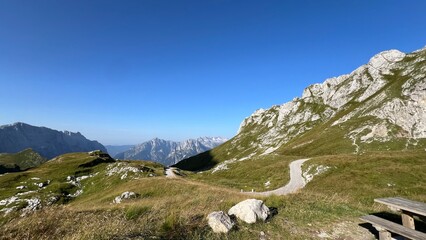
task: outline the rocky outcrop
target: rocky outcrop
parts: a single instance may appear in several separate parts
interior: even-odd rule
[[[106,176],[120,176],[120,179],[123,180],[129,177],[133,177],[134,178],[139,176],[144,173],[151,177],[156,176],[155,172],[152,168],[144,166],[132,166],[128,163],[123,161],[124,162],[117,162],[113,164],[111,164],[107,167]]]
[[[21,199],[17,196],[13,196],[11,197],[0,201],[0,206],[7,206],[18,203],[25,202],[25,207],[20,211],[22,211],[21,216],[25,216],[26,215],[42,208],[41,200],[39,198],[35,197],[34,197],[30,199]],[[13,206],[8,208],[4,208],[0,211],[7,215],[8,214],[19,207]]]
[[[235,223],[227,214],[222,211],[216,211],[218,212],[213,212],[208,215],[207,218],[209,226],[212,228],[213,232],[218,233],[227,233],[234,227]]]
[[[42,208],[41,201],[39,198],[33,198],[29,199],[25,199],[27,205],[26,207],[22,209],[22,213],[21,216],[25,216],[26,215]]]
[[[139,197],[139,194],[138,194],[134,192],[126,191],[127,192],[123,192],[120,196],[117,196],[113,201],[113,203],[118,204],[122,202],[123,200],[128,199],[134,199]]]
[[[387,82],[383,75],[391,74],[391,69],[398,65],[396,64],[405,58],[405,54],[397,50],[388,50],[373,56],[367,64],[360,67],[351,73],[337,77],[328,79],[324,83],[318,84],[314,84],[305,89],[301,99],[307,102],[321,103],[337,110],[341,108],[351,100],[359,102],[363,101],[374,94],[383,87],[384,87]]]
[[[79,132],[75,133],[67,131],[62,132],[44,127],[39,127],[33,126],[23,123],[14,123],[16,124],[0,126],[0,153],[16,153],[28,148],[30,148],[37,152],[44,157],[49,159],[65,153],[76,152],[86,152],[99,149],[106,152],[105,146],[96,141],[91,141],[87,139]]]
[[[229,215],[234,215],[239,219],[245,222],[250,224],[254,223],[258,220],[265,221],[268,217],[270,213],[269,209],[263,202],[263,201],[255,199],[247,199],[237,204],[231,208],[228,212]]]

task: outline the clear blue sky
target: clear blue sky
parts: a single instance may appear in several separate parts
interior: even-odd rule
[[[410,52],[426,45],[426,1],[387,0],[377,1],[312,1],[190,0],[91,1],[61,0],[0,0],[0,125],[19,121],[60,130],[79,131],[90,139],[95,139],[104,144],[120,144],[139,143],[154,137],[177,140],[202,136],[217,136],[232,137],[238,129],[240,122],[257,109],[284,103],[301,94],[306,86],[349,72],[368,61],[370,57],[383,50],[394,49]]]

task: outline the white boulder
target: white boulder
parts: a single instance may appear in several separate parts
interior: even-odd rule
[[[19,198],[15,196],[13,196],[11,197],[0,201],[0,206],[7,206],[20,200],[19,199]]]
[[[27,206],[24,208],[22,210],[23,214],[22,212],[21,216],[24,216],[30,213],[42,208],[41,201],[39,198],[33,198],[31,199],[25,199],[26,203],[27,201]]]
[[[238,218],[245,222],[250,224],[254,223],[258,220],[260,220],[265,221],[269,215],[270,213],[269,208],[265,205],[264,205],[263,201],[255,199],[247,199],[237,204],[231,208],[228,212],[229,215],[234,215]]]
[[[115,199],[113,201],[113,203],[117,204],[121,203],[121,199],[122,200],[120,196],[119,196],[115,197]]]
[[[73,194],[68,194],[69,197],[75,198],[79,196],[84,192],[82,191],[84,190],[80,189],[78,190]]]
[[[113,201],[113,203],[117,203],[115,204],[121,203],[123,199],[137,198],[138,196],[139,195],[134,192],[133,192],[125,191],[127,192],[123,192],[120,196],[117,196]]]
[[[212,228],[213,232],[218,233],[227,233],[235,224],[227,214],[222,211],[216,211],[218,212],[213,212],[208,215],[207,218],[209,226]]]
[[[38,188],[42,188],[50,184],[50,180],[46,180],[48,181],[37,183],[33,183],[34,185],[40,187]]]

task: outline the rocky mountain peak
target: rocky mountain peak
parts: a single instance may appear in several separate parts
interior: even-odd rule
[[[372,57],[368,63],[360,67],[351,73],[328,79],[321,83],[311,85],[304,90],[302,95],[302,99],[307,102],[320,102],[329,106],[335,109],[339,109],[350,101],[353,100],[360,102],[368,98],[376,92],[386,84],[386,80],[382,76],[391,74],[397,63],[403,60],[406,54],[396,50],[390,50],[388,51],[384,51]],[[364,92],[362,94],[358,94],[357,99],[352,98],[360,92]]]
[[[421,142],[426,136],[426,49],[421,49],[412,53],[406,54],[397,50],[390,50],[381,52],[372,57],[366,64],[359,67],[351,73],[327,79],[322,83],[312,84],[304,90],[302,96],[284,104],[265,109],[259,109],[241,123],[238,133],[228,144],[219,148],[227,148],[222,152],[229,152],[228,159],[237,158],[244,158],[251,154],[258,155],[271,153],[279,149],[285,149],[290,152],[296,149],[314,144],[328,134],[333,138],[345,143],[345,150],[341,149],[335,151],[344,151],[361,152],[363,147],[368,149],[370,144],[376,142],[387,143],[380,144],[380,148],[397,149],[422,146]],[[299,140],[302,136],[305,141]]]
[[[368,63],[368,65],[376,69],[387,68],[388,68],[389,64],[392,64],[401,61],[406,55],[406,54],[398,50],[392,49],[393,50],[389,50],[381,52],[372,57]]]
[[[8,124],[0,126],[0,129],[10,128],[12,129],[19,130],[19,129],[27,126],[31,126],[25,123],[20,122],[16,122],[12,124]]]

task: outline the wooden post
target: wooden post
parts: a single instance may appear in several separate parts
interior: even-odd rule
[[[389,240],[393,239],[391,237],[391,233],[385,230],[383,230],[379,232],[379,239],[382,240]]]
[[[391,233],[385,229],[384,229],[381,227],[373,225],[373,226],[379,233],[379,240],[392,240],[391,235]]]
[[[401,211],[401,214],[403,226],[405,226],[406,227],[414,230],[415,229],[415,225],[413,217],[413,214],[409,212],[405,211]]]

